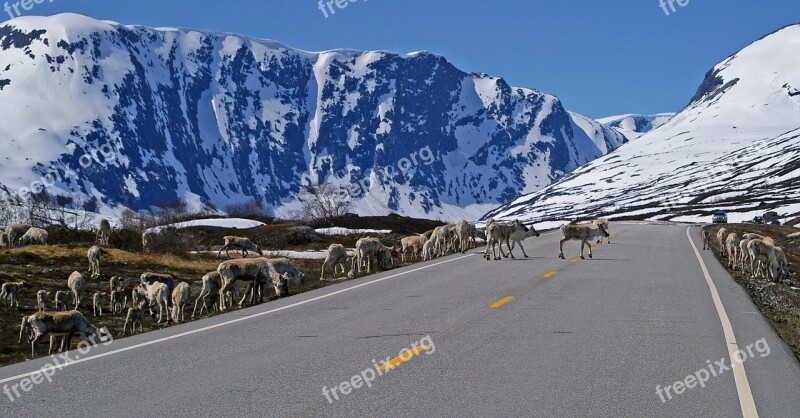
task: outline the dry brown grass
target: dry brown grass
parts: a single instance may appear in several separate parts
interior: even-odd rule
[[[23,280],[32,284],[33,288],[20,294],[20,309],[0,308],[0,357],[0,366],[25,360],[29,351],[17,344],[20,317],[35,312],[36,306],[35,294],[39,290],[47,290],[53,292],[60,290],[68,290],[66,284],[69,274],[74,271],[87,273],[89,265],[86,252],[89,246],[37,246],[0,250],[0,280],[7,281]],[[212,258],[199,256],[183,258],[172,255],[155,255],[127,252],[114,249],[104,249],[101,259],[101,272],[128,278],[128,283],[132,284],[141,273],[147,271],[166,272],[192,284],[195,296],[199,293],[199,287],[196,283],[204,273],[215,269],[220,262]],[[87,279],[87,286],[80,309],[98,327],[107,326],[116,336],[120,333],[124,324],[124,314],[110,315],[104,313],[103,317],[95,318],[91,316],[92,295],[98,291],[108,291],[108,279]],[[152,321],[145,320],[145,332],[158,328]]]
[[[797,277],[777,283],[762,279],[752,279],[743,275],[742,271],[727,269],[734,278],[750,295],[756,305],[794,352],[800,359],[800,292]],[[772,237],[780,247],[784,249],[791,265],[791,272],[800,272],[800,237],[790,238],[786,236],[800,230],[791,227],[743,224],[726,224],[706,227],[711,235],[712,249],[722,265],[727,267],[728,259],[720,254],[719,246],[716,242],[716,233],[721,227],[725,227],[729,233],[743,234],[750,232]]]

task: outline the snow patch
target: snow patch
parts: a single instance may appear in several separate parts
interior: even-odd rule
[[[389,234],[393,232],[390,230],[364,229],[351,229],[339,227],[335,227],[331,228],[327,228],[315,229],[315,232],[322,235],[335,236],[360,235],[373,234]]]
[[[263,222],[240,218],[213,218],[211,219],[205,219],[188,221],[155,227],[147,230],[149,232],[160,232],[168,228],[172,228],[181,229],[193,227],[214,227],[236,229],[249,229],[265,225]]]

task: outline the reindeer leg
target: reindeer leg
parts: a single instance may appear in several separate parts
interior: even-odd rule
[[[205,289],[203,289],[203,290],[196,300],[194,306],[193,312],[191,317],[192,319],[195,318],[196,311],[199,301],[204,298],[207,293]],[[202,306],[201,308],[201,316],[202,314]]]
[[[249,284],[247,288],[245,290],[244,294],[241,299],[239,303],[240,308],[241,307],[243,306],[245,301],[253,288],[253,284]],[[252,298],[251,301],[252,303]]]
[[[214,297],[209,292],[203,299],[203,305],[201,306],[201,310],[200,314],[202,317],[204,310],[209,316],[211,307],[213,307],[215,303],[214,301]],[[217,301],[217,310],[219,310],[219,304]]]
[[[31,352],[32,357],[36,357],[36,346],[41,338],[42,338],[42,336],[37,334],[31,341]]]
[[[219,293],[219,303],[220,311],[224,312],[226,310],[225,295],[225,287],[224,285],[220,288]]]
[[[324,261],[321,269],[321,273],[320,280],[324,280],[324,277],[325,267],[327,263],[327,259],[326,261]],[[336,267],[334,264],[334,277],[336,274]]]
[[[69,332],[66,336],[63,337],[62,344],[62,352],[70,351],[69,350],[72,345],[73,332]]]
[[[508,258],[509,256],[504,252],[502,248],[503,240],[501,240],[503,239],[499,240],[499,247],[501,254],[503,257],[504,258]],[[507,248],[511,248],[509,246],[508,239],[506,239],[506,244]]]

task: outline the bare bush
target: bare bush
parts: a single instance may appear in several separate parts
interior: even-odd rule
[[[256,201],[252,201],[250,202],[230,205],[226,208],[226,212],[229,216],[234,217],[259,220],[268,222],[271,221],[272,217],[269,210],[265,208],[262,202]]]
[[[121,229],[112,234],[111,245],[118,248],[130,251],[143,251],[142,234],[150,229],[152,241],[149,247],[150,252],[154,254],[162,254],[166,253],[185,257],[192,249],[193,240],[191,236],[170,225],[192,219],[193,215],[189,213],[185,204],[181,202],[165,203],[161,207],[152,209],[155,215],[135,212],[127,209],[123,211],[120,217],[120,223]]]
[[[151,254],[172,254],[182,257],[186,257],[193,249],[195,238],[190,232],[172,227],[161,227],[153,231],[150,236],[150,240],[148,245],[147,252]],[[143,250],[141,241],[142,239],[141,235],[138,235],[139,244],[138,248]]]
[[[71,198],[58,195],[52,196],[43,191],[37,194],[32,194],[23,199],[17,196],[8,196],[0,201],[0,225],[5,225],[18,223],[27,224],[37,227],[44,228],[50,226],[59,226],[75,230],[90,229],[92,221],[91,214],[83,210],[72,208],[73,203]]]
[[[301,191],[298,198],[301,203],[301,208],[292,215],[299,220],[310,221],[324,221],[343,216],[348,212],[352,205],[349,196],[330,182],[326,182],[315,185],[309,184],[301,186]]]
[[[193,216],[197,216],[199,214],[193,214],[189,212],[187,205],[182,201],[179,200],[171,202],[162,202],[160,206],[156,208],[151,208],[151,212],[153,213],[157,225],[162,226],[181,222],[191,220]]]
[[[139,213],[129,209],[124,209],[119,220],[121,228],[141,233],[145,230],[156,226],[156,221],[154,217],[147,214]]]

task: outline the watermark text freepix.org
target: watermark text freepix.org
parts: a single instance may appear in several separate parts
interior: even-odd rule
[[[662,388],[661,385],[656,386],[656,393],[663,403],[673,399],[673,392],[675,396],[684,394],[687,389],[693,389],[698,386],[704,388],[711,378],[716,378],[735,367],[743,367],[743,364],[747,359],[755,357],[754,349],[762,359],[770,354],[770,348],[764,337],[753,344],[749,344],[743,349],[738,350],[733,357],[732,362],[726,364],[726,359],[722,358],[716,361],[707,360],[707,365],[696,372],[685,377],[684,379]]]
[[[319,0],[318,6],[319,10],[323,13],[324,17],[327,18],[336,14],[336,10],[343,10],[352,3],[358,2],[360,0]],[[369,0],[363,0],[365,2]]]
[[[29,186],[20,187],[19,189],[10,193],[0,189],[0,199],[5,200],[15,197],[26,201],[32,195],[38,194],[45,190],[49,189],[59,183],[63,183],[66,179],[71,178],[78,179],[81,172],[86,170],[94,164],[106,164],[117,159],[121,156],[119,149],[110,144],[106,143],[95,149],[90,149],[78,158],[78,165],[81,167],[73,168],[65,166],[57,167],[51,167],[50,171],[43,175],[37,180],[32,181]]]
[[[7,13],[10,19],[22,16],[22,11],[21,13],[20,8],[25,11],[29,11],[32,10],[35,4],[41,4],[45,2],[45,0],[21,0],[14,2],[5,2],[3,6],[3,10]],[[55,0],[47,0],[51,3]]]
[[[690,0],[659,0],[659,6],[664,12],[666,16],[670,16],[673,13],[677,12],[676,5],[681,7],[685,7],[689,5]]]
[[[56,355],[50,355],[51,362],[46,364],[37,372],[28,377],[22,379],[17,383],[10,385],[4,383],[2,391],[12,403],[45,381],[52,383],[54,374],[60,370],[90,353],[92,349],[100,343],[104,346],[107,346],[113,342],[113,337],[106,327],[99,329],[97,334],[86,340],[80,341],[77,348],[77,353],[72,358],[69,351]],[[99,335],[103,337],[98,341]]]
[[[375,380],[392,370],[398,367],[404,362],[423,352],[427,355],[434,353],[436,349],[431,337],[427,335],[409,349],[405,349],[400,352],[399,356],[393,359],[389,357],[382,363],[378,364],[376,360],[372,359],[372,366],[353,376],[352,378],[330,388],[323,386],[322,392],[329,404],[333,404],[334,400],[340,400],[340,395],[343,397],[350,394],[355,389],[359,389],[365,386],[371,388]]]
[[[398,174],[406,175],[413,169],[417,168],[422,165],[429,166],[435,162],[435,155],[429,146],[425,146],[419,150],[413,152],[407,157],[400,158],[397,163],[397,169],[393,166],[388,166],[382,169],[377,169],[378,173],[382,173],[384,179],[394,178]],[[351,184],[340,189],[337,193],[341,199],[352,198],[357,198],[368,193],[372,185],[371,178],[364,178],[356,184]]]

